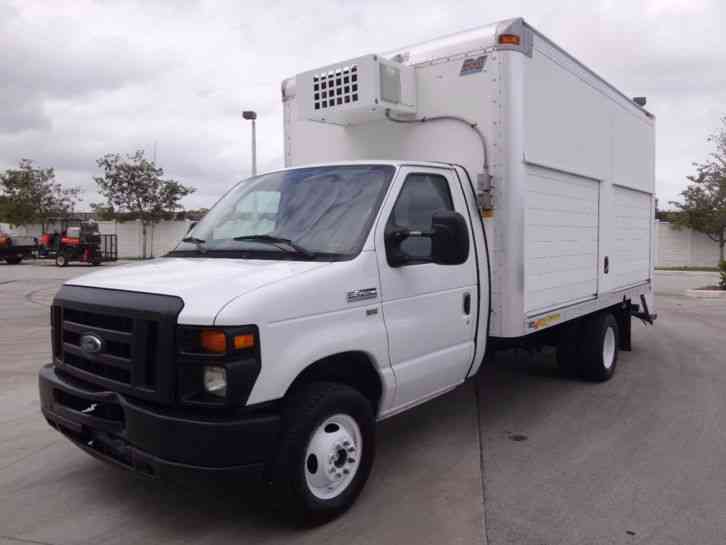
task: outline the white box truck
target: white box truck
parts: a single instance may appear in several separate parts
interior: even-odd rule
[[[349,508],[361,490],[374,463],[374,423],[451,390],[476,374],[487,354],[502,347],[551,345],[563,370],[593,381],[609,380],[616,368],[618,351],[630,349],[631,316],[653,321],[654,117],[519,18],[391,52],[360,57],[305,72],[282,82],[286,168],[251,178],[232,187],[169,255],[151,262],[97,272],[66,282],[52,305],[53,362],[40,371],[42,409],[50,424],[92,455],[154,478],[203,472],[220,475],[261,474],[294,514],[323,521]]]

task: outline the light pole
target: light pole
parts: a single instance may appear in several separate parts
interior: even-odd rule
[[[257,169],[256,166],[256,125],[257,113],[254,111],[243,111],[242,114],[243,118],[247,120],[251,120],[252,136],[251,144],[252,148],[252,176],[256,176]]]

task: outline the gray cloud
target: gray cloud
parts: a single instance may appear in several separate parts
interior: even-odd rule
[[[0,168],[7,168],[23,157],[33,157],[41,166],[55,166],[60,179],[86,188],[86,203],[95,201],[95,160],[106,152],[130,153],[141,147],[151,155],[156,143],[157,157],[168,175],[199,188],[185,203],[191,207],[210,205],[231,184],[249,173],[249,127],[239,116],[243,108],[258,110],[259,163],[262,170],[282,167],[283,143],[279,82],[286,77],[317,66],[366,53],[384,51],[519,14],[629,95],[648,95],[650,108],[657,116],[657,185],[661,203],[673,199],[684,186],[692,161],[703,159],[709,150],[704,138],[716,129],[726,109],[726,72],[722,71],[726,38],[720,27],[726,19],[726,6],[718,0],[603,0],[585,3],[568,0],[553,5],[535,0],[500,0],[483,4],[477,0],[387,1],[246,2],[154,1],[135,2],[78,0],[72,3],[25,0],[4,4],[0,1],[0,72],[6,78],[0,86]]]
[[[6,4],[0,11],[0,71],[4,76],[4,83],[0,88],[0,132],[20,132],[26,130],[50,129],[54,120],[46,108],[46,102],[56,100],[77,101],[86,100],[90,95],[112,91],[152,79],[169,67],[170,60],[159,55],[149,56],[133,48],[128,39],[121,34],[106,34],[92,31],[92,20],[83,23],[76,19],[69,23],[63,17],[44,18],[24,13]]]

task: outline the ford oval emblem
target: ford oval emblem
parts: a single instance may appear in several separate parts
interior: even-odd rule
[[[102,339],[95,335],[91,334],[86,334],[81,336],[80,341],[80,348],[85,352],[90,354],[94,354],[100,352],[102,348],[103,344]]]

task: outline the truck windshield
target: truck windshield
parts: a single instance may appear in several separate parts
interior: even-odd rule
[[[170,255],[221,257],[235,256],[275,259],[346,259],[357,255],[361,249],[395,169],[389,165],[342,165],[302,168],[270,173],[245,180],[228,192],[187,235]]]

